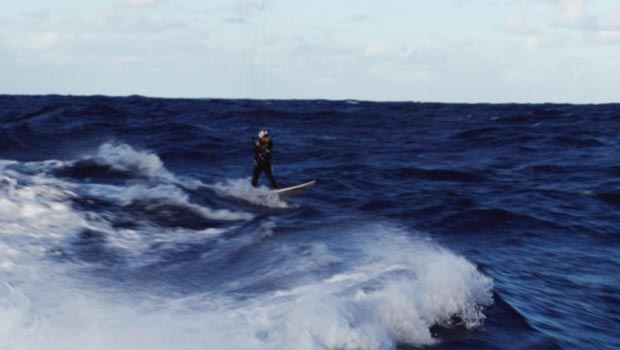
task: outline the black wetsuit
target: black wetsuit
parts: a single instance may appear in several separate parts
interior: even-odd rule
[[[255,188],[257,186],[258,180],[260,173],[264,171],[269,181],[272,188],[274,189],[278,188],[278,184],[272,174],[272,167],[271,163],[272,155],[273,144],[271,140],[264,142],[260,140],[255,143],[254,148],[254,167],[252,177],[252,184]]]

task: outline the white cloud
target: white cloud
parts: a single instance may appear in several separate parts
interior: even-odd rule
[[[620,10],[613,10],[608,12],[607,12],[600,16],[597,21],[597,25],[599,29],[609,31],[611,30],[616,31],[620,31]]]
[[[52,48],[61,43],[62,39],[62,34],[55,32],[51,31],[49,32],[35,33],[27,34],[24,39],[25,44],[29,47],[36,50],[47,50]]]
[[[559,0],[555,10],[557,24],[570,28],[584,30],[596,30],[599,25],[600,18],[590,13],[588,8],[589,2],[588,0]]]
[[[365,22],[372,20],[372,16],[370,14],[366,13],[357,13],[346,18],[343,22],[352,22],[356,23]]]
[[[563,43],[597,43],[606,44],[617,43],[620,35],[620,10],[609,10],[594,14],[589,7],[590,0],[522,0],[528,2],[549,5],[553,5],[552,19],[547,23],[538,23],[534,27],[526,16],[515,12],[506,14],[499,25],[499,29],[506,32],[525,36],[525,46],[528,52],[534,52]]]
[[[113,6],[106,9],[78,16],[69,12],[42,10],[23,12],[6,23],[9,35],[0,35],[0,45],[15,65],[28,64],[53,66],[59,64],[92,65],[94,75],[104,67],[120,66],[142,62],[147,62],[151,67],[173,63],[184,54],[189,56],[208,51],[204,41],[208,36],[201,24],[196,24],[189,29],[188,22],[162,12],[144,13],[140,11],[124,11],[121,7]]]
[[[250,19],[261,14],[270,8],[267,0],[236,0],[237,5],[235,9],[239,24],[240,23],[245,23]]]
[[[158,15],[144,15],[133,12],[128,13],[112,12],[105,15],[106,21],[104,22],[97,22],[99,26],[108,31],[117,32],[139,33],[158,32],[182,28],[186,26],[186,22],[173,17],[170,17]],[[113,22],[113,26],[109,24]]]
[[[400,45],[391,45],[383,43],[372,43],[367,45],[364,51],[365,55],[369,57],[381,58],[386,59],[400,59],[398,60],[406,59],[410,57],[412,53],[412,48]]]
[[[561,0],[556,7],[556,15],[558,19],[562,24],[575,27],[579,27],[587,25],[591,21],[591,17],[587,14],[586,9],[587,0]]]
[[[596,32],[596,39],[600,42],[606,44],[619,44],[620,42],[620,31],[600,30]]]
[[[590,30],[599,31],[597,30],[614,31],[620,31],[620,9],[610,9],[597,14],[592,14],[589,10],[590,0],[555,0],[555,15],[556,21],[562,25],[575,29]]]
[[[520,13],[508,13],[502,20],[499,25],[499,29],[504,32],[515,34],[519,38],[520,42],[527,52],[532,53],[540,51],[553,45],[554,41],[550,37],[555,34],[551,32],[532,25],[526,16]]]
[[[505,16],[500,24],[500,29],[507,32],[516,33],[526,33],[532,31],[532,29],[527,18],[523,15],[518,13],[510,13]]]
[[[559,3],[557,13],[559,21],[570,28],[580,31],[583,35],[584,40],[596,43],[609,44],[613,44],[620,43],[620,10],[610,10],[594,15],[588,11],[588,0],[564,0]]]
[[[124,6],[132,8],[136,8],[151,7],[163,1],[161,0],[121,0],[121,2]]]
[[[542,41],[541,37],[538,35],[528,35],[526,39],[526,44],[528,51],[532,52],[536,51],[541,47]]]

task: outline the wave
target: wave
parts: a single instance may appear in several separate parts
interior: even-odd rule
[[[135,177],[158,177],[164,179],[173,180],[174,176],[165,168],[160,158],[155,154],[145,151],[138,151],[128,145],[124,144],[104,143],[97,150],[93,155],[88,155],[79,160],[67,162],[56,170],[56,175],[71,177],[79,179],[104,179],[108,178],[113,179],[117,178],[124,179]]]
[[[41,162],[0,161],[1,172],[0,186],[0,236],[13,238],[28,249],[35,247],[43,255],[64,254],[60,248],[66,240],[73,241],[73,237],[86,238],[78,241],[88,246],[93,242],[93,237],[101,237],[107,243],[118,243],[125,252],[137,247],[132,244],[168,234],[165,230],[174,230],[191,236],[195,231],[201,235],[215,228],[251,220],[255,217],[250,213],[223,208],[214,209],[196,198],[192,198],[191,189],[198,181],[189,179],[187,183],[167,171],[155,155],[148,155],[144,164],[135,166],[145,174],[153,174],[153,178],[114,184],[85,182],[55,177],[58,172],[75,166],[76,162],[66,162],[54,160]],[[140,160],[142,155],[126,146],[119,148]],[[6,266],[15,266],[13,260],[9,259],[0,263]],[[120,169],[125,161],[110,162]],[[105,152],[107,147],[103,147],[103,154],[110,155]],[[177,184],[182,182],[187,188]]]
[[[390,349],[402,343],[417,346],[432,345],[438,342],[431,332],[433,326],[476,328],[486,319],[482,310],[493,302],[491,279],[483,275],[467,260],[429,242],[409,237],[405,232],[375,226],[347,233],[347,250],[353,254],[345,256],[339,248],[323,243],[289,243],[254,261],[235,261],[229,268],[234,271],[237,264],[253,264],[253,273],[240,275],[207,292],[182,296],[154,293],[140,289],[118,291],[73,277],[71,265],[62,265],[50,270],[42,260],[31,260],[21,268],[19,282],[16,275],[2,275],[3,285],[0,289],[2,304],[0,342],[11,348],[82,349],[85,343],[116,349],[168,349],[200,347],[250,349]],[[97,242],[101,235],[88,233],[85,238]],[[242,297],[249,292],[253,294],[251,298]]]
[[[145,151],[137,151],[128,145],[124,144],[119,144],[105,143],[99,147],[97,153],[93,159],[97,162],[108,165],[113,169],[137,174],[145,176],[158,176],[164,178],[172,178],[171,174],[164,166],[160,158],[155,154]]]
[[[95,185],[83,186],[81,191],[89,197],[108,200],[113,202],[126,209],[132,209],[136,210],[141,208],[147,211],[154,211],[154,215],[160,215],[162,220],[168,217],[172,218],[176,215],[182,214],[183,211],[198,214],[207,219],[227,221],[246,220],[252,220],[253,214],[238,212],[233,212],[227,209],[212,209],[191,202],[189,194],[174,184],[141,184],[125,186],[106,185],[96,184]],[[156,207],[165,208],[179,213],[168,213],[164,210],[158,211]]]

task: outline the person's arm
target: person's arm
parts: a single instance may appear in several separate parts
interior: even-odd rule
[[[255,161],[259,161],[260,159],[260,145],[259,141],[256,141],[254,144],[254,159]]]
[[[273,142],[270,140],[267,145],[265,149],[265,158],[270,161],[271,161],[272,158]]]

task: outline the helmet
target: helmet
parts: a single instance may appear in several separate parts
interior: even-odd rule
[[[270,136],[269,131],[265,130],[261,130],[258,135],[259,138],[261,138],[265,136]]]

